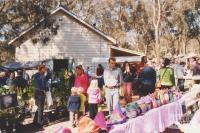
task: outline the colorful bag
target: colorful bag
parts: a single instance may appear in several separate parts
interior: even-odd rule
[[[160,91],[158,95],[162,106],[163,105],[165,104],[164,99],[164,92],[162,91]]]
[[[107,123],[107,125],[108,127],[116,124],[121,124],[125,122],[126,122],[126,116],[124,116],[119,103],[117,103],[112,113],[110,118]]]
[[[170,102],[174,102],[173,93],[170,89],[168,93],[169,95],[169,100]]]
[[[94,120],[97,125],[103,130],[107,130],[106,123],[103,112],[98,112]]]
[[[169,95],[167,90],[164,94],[164,102],[165,104],[169,103]]]
[[[143,104],[139,104],[140,110],[141,108],[142,113],[146,113],[148,111],[148,107],[145,103]]]
[[[126,116],[129,118],[134,118],[138,116],[140,112],[138,104],[135,102],[133,102],[126,105]]]
[[[159,99],[156,100],[157,106],[158,107],[162,105],[161,103],[161,100]]]
[[[151,104],[152,108],[157,108],[158,107],[156,99],[155,98],[153,99]]]

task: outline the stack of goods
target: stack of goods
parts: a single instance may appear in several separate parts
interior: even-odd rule
[[[107,126],[109,127],[116,124],[121,124],[125,122],[126,122],[126,117],[121,108],[120,103],[116,104],[116,105],[111,115],[109,120],[107,122]]]
[[[140,115],[142,115],[146,113],[148,111],[154,108],[156,108],[163,105],[176,101],[181,98],[181,94],[178,90],[170,89],[167,89],[163,90],[157,90],[153,93],[149,95],[142,97],[138,100],[137,101],[126,104],[125,109],[125,113],[123,113],[121,108],[123,108],[120,101],[120,104],[117,104],[117,105],[110,118],[110,119],[107,124],[108,126],[117,124],[122,123],[126,121],[126,118],[134,118]]]
[[[191,106],[195,103],[196,103],[197,99],[196,100],[196,96],[200,91],[200,85],[198,84],[194,84],[193,87],[188,91],[190,92],[185,93],[182,98],[183,102],[184,101],[187,108]]]

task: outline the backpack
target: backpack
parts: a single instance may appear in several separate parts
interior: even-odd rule
[[[80,102],[81,104],[80,97],[81,96],[70,96],[68,100],[68,102],[67,107],[69,111],[74,112],[78,112],[80,108]]]

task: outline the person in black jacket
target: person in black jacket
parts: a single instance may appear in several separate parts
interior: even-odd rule
[[[131,102],[132,102],[132,95],[133,81],[135,80],[136,76],[136,72],[127,61],[123,63],[123,69],[122,67],[123,76],[122,74],[123,78],[123,90],[124,96],[126,100],[128,103]]]
[[[14,81],[14,86],[17,88],[22,88],[22,89],[28,86],[28,85],[27,81],[23,78],[23,71],[22,70],[18,70],[17,72],[17,76]]]
[[[102,65],[100,64],[99,63],[96,69],[96,78],[98,81],[98,86],[102,91],[104,83],[103,74],[104,70]]]

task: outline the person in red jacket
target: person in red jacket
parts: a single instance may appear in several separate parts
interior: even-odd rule
[[[88,76],[84,71],[81,65],[76,66],[76,70],[75,68],[76,74],[74,86],[78,88],[79,87],[83,88],[82,89],[82,92],[85,96],[87,94],[87,90],[89,85],[89,81]]]

